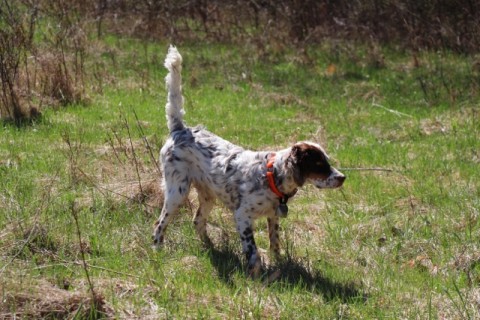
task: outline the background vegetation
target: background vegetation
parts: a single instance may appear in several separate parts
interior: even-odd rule
[[[472,319],[480,316],[480,232],[479,211],[480,113],[479,104],[480,72],[478,3],[474,1],[239,1],[50,1],[2,0],[0,7],[0,69],[1,83],[0,118],[0,318],[353,318],[413,318]],[[273,262],[264,251],[264,275],[258,280],[248,279],[230,213],[219,204],[208,227],[215,246],[210,250],[203,249],[190,223],[196,204],[193,196],[168,232],[166,249],[158,253],[151,249],[151,230],[162,202],[157,155],[167,133],[163,110],[165,99],[163,60],[169,43],[176,43],[183,55],[187,124],[202,124],[220,136],[251,149],[279,149],[304,138],[322,143],[349,178],[341,190],[322,191],[304,188],[290,207],[289,217],[280,222],[285,261]],[[265,221],[257,221],[259,247],[268,248]]]

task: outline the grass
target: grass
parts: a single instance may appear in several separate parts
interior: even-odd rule
[[[0,276],[1,317],[95,318],[101,315],[122,318],[379,318],[474,318],[479,316],[480,255],[479,188],[480,175],[479,74],[472,66],[475,58],[444,53],[420,52],[416,57],[387,48],[373,54],[367,49],[341,49],[337,46],[310,47],[306,58],[293,51],[282,57],[260,58],[243,48],[206,45],[187,45],[179,48],[184,57],[184,87],[188,125],[202,124],[225,139],[252,149],[281,149],[300,139],[322,142],[338,166],[349,176],[342,190],[319,191],[309,187],[302,189],[290,206],[289,218],[280,221],[285,261],[267,264],[264,278],[254,281],[245,277],[245,265],[230,213],[220,205],[213,212],[209,230],[216,248],[205,251],[197,239],[191,220],[196,205],[193,199],[169,228],[165,250],[157,253],[150,248],[152,227],[161,199],[155,198],[156,156],[167,134],[163,108],[165,100],[163,58],[167,45],[112,38],[106,38],[89,67],[104,70],[104,82],[94,85],[103,94],[92,92],[89,106],[76,105],[60,110],[45,110],[42,120],[21,129],[5,123],[0,129]],[[265,221],[258,221],[256,235],[260,248],[269,248]],[[353,168],[376,168],[392,170],[364,171]],[[135,201],[142,190],[146,201]]]

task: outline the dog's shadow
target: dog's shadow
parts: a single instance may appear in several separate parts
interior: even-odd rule
[[[274,286],[281,291],[289,290],[300,287],[314,293],[321,294],[326,301],[338,299],[345,303],[362,302],[366,302],[368,297],[360,285],[354,282],[341,282],[330,279],[322,274],[320,270],[314,269],[308,266],[308,264],[298,259],[287,256],[280,262],[271,266],[264,267],[260,281],[269,286]],[[209,247],[209,254],[212,264],[216,269],[220,279],[229,285],[234,286],[234,275],[240,273],[244,275],[246,268],[243,257],[236,252],[229,246],[225,246],[221,248]]]
[[[368,297],[359,284],[352,281],[342,282],[334,280],[322,274],[322,271],[309,266],[309,263],[298,259],[287,256],[280,262],[275,265],[268,267],[266,273],[268,283],[272,285],[281,284],[280,286],[283,290],[300,286],[309,291],[322,295],[325,300],[328,301],[339,299],[344,303],[361,302],[366,302]]]
[[[234,275],[242,271],[242,267],[243,263],[236,252],[232,250],[230,246],[224,246],[218,249],[211,245],[208,249],[209,256],[213,266],[214,266],[220,279],[229,285],[234,285],[233,279]]]

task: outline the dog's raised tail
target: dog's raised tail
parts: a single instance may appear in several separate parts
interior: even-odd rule
[[[182,57],[176,48],[172,44],[169,48],[164,65],[168,70],[169,72],[166,77],[166,83],[168,94],[167,103],[165,107],[166,112],[167,124],[170,132],[184,129],[183,116],[184,115],[183,104],[181,73],[182,67]]]

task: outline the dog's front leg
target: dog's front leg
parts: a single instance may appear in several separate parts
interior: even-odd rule
[[[277,216],[267,217],[270,246],[270,251],[274,256],[276,260],[280,260],[280,250],[279,229],[279,219]]]
[[[235,218],[237,227],[237,231],[239,232],[242,244],[243,253],[246,255],[248,265],[247,266],[247,271],[250,276],[254,278],[258,277],[260,273],[261,266],[261,262],[255,242],[253,234],[253,222],[251,217],[240,207],[235,214]]]

